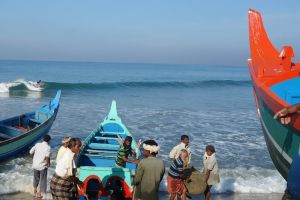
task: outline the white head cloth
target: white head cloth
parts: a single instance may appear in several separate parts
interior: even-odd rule
[[[160,151],[160,146],[152,145],[143,144],[143,148],[146,150],[149,150],[151,154],[152,153],[158,153],[159,149]]]

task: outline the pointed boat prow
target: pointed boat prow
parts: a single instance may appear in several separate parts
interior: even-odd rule
[[[271,76],[290,71],[295,64],[290,60],[294,57],[294,52],[292,46],[284,46],[280,52],[273,46],[269,39],[264,27],[261,15],[260,13],[252,9],[248,10],[249,24],[249,36],[251,55],[251,60],[247,62],[251,65],[255,73],[256,77]]]
[[[119,118],[117,113],[117,109],[116,102],[114,99],[111,104],[111,107],[109,113],[107,117],[107,119],[113,120]]]

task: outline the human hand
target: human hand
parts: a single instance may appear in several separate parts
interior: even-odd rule
[[[298,111],[297,106],[298,105],[293,105],[285,107],[284,108],[275,113],[274,118],[275,119],[280,118],[281,123],[285,125],[290,123],[291,121],[291,115],[297,112]]]
[[[137,144],[136,147],[139,149],[142,143],[142,140],[140,139]]]

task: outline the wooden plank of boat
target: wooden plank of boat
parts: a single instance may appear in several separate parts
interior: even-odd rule
[[[46,134],[48,133],[56,117],[58,111],[61,92],[60,89],[56,94],[55,98],[50,101],[49,104],[45,105],[38,109],[32,112],[27,113],[0,121],[0,130],[1,134],[0,137],[4,139],[0,141],[0,160],[5,160],[14,157],[20,153],[25,152],[35,143],[40,139]]]

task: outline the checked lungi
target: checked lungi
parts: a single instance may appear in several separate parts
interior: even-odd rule
[[[59,177],[58,175],[54,174],[51,180],[50,185],[51,193],[54,200],[71,200],[76,199],[77,189],[76,185],[71,181],[65,178]]]

